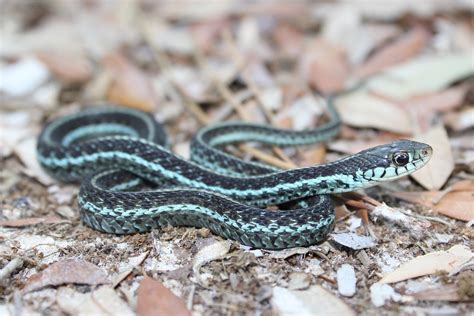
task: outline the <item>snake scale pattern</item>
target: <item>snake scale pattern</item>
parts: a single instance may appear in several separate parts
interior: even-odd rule
[[[49,174],[63,182],[82,182],[78,198],[82,221],[96,230],[116,234],[127,234],[148,231],[169,225],[180,226],[206,227],[216,234],[254,248],[279,249],[312,245],[325,239],[334,227],[335,215],[332,200],[328,194],[346,192],[364,188],[407,175],[425,165],[433,154],[430,145],[407,140],[402,140],[369,149],[330,163],[284,171],[261,163],[244,161],[223,151],[223,145],[237,142],[252,141],[285,146],[294,146],[325,141],[338,133],[340,119],[330,100],[328,104],[329,122],[315,129],[300,131],[279,129],[268,126],[235,122],[222,123],[203,128],[196,133],[191,144],[191,157],[188,161],[170,151],[164,129],[150,114],[136,110],[115,106],[94,106],[77,113],[55,119],[46,125],[39,137],[37,150],[40,163]],[[267,209],[271,205],[279,205],[279,211]]]

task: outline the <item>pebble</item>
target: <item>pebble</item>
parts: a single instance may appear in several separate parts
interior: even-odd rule
[[[354,267],[348,264],[344,264],[337,270],[337,278],[338,292],[342,295],[347,297],[351,297],[355,294],[356,290],[356,277]]]

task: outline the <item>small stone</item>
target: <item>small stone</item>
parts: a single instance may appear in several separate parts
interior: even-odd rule
[[[373,304],[377,307],[381,307],[381,306],[385,305],[386,301],[391,300],[395,301],[396,302],[401,300],[401,295],[396,292],[395,291],[390,285],[381,283],[374,283],[370,288],[371,296],[371,300]]]
[[[340,294],[347,297],[351,297],[355,294],[356,290],[356,277],[354,268],[348,264],[344,264],[337,270],[337,280],[338,290]]]

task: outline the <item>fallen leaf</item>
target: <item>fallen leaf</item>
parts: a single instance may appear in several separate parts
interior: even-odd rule
[[[461,245],[456,245],[445,251],[440,251],[429,253],[425,255],[419,256],[401,265],[400,267],[384,276],[379,282],[382,283],[392,283],[426,275],[433,274],[439,271],[451,272],[474,258],[474,253],[472,253],[468,247]]]
[[[442,191],[407,192],[397,192],[393,193],[394,196],[403,200],[413,203],[422,205],[430,208],[437,212],[450,217],[465,221],[469,221],[474,219],[474,204],[472,203],[474,196],[474,188],[472,188],[474,181],[467,180],[468,183],[464,189],[462,188],[455,189],[450,192],[445,193]],[[438,198],[442,195],[440,199]]]
[[[37,137],[31,137],[26,139],[25,139],[15,146],[14,150],[25,166],[24,173],[31,177],[35,178],[40,182],[45,185],[51,185],[54,181],[42,168],[39,163],[37,159],[37,152],[36,147],[37,141]]]
[[[280,259],[285,259],[295,255],[302,255],[306,254],[311,251],[310,250],[310,249],[306,247],[304,248],[300,247],[297,247],[293,248],[285,249],[281,250],[267,251],[269,253],[271,258]]]
[[[323,144],[318,144],[312,148],[303,152],[302,155],[303,160],[298,164],[304,167],[305,166],[312,166],[317,165],[323,163],[325,158],[326,152],[326,148]]]
[[[335,105],[341,116],[342,121],[350,126],[375,128],[403,134],[411,134],[413,130],[412,122],[408,113],[396,105],[379,97],[370,94],[363,90],[361,90],[335,98]]]
[[[306,78],[311,86],[325,94],[339,91],[343,89],[349,73],[349,68],[344,50],[322,38],[316,38],[306,49],[301,59],[300,70],[303,78]]]
[[[462,300],[458,293],[458,288],[455,284],[451,284],[447,285],[441,287],[423,290],[411,294],[409,295],[413,297],[418,300],[431,301],[462,301]]]
[[[80,293],[71,288],[63,287],[59,288],[56,295],[56,302],[61,310],[68,314],[81,316],[94,315],[117,315],[130,316],[135,315],[134,313],[125,301],[110,287],[106,286],[103,286],[98,289],[90,293]]]
[[[86,261],[75,259],[67,259],[53,263],[44,270],[30,277],[25,286],[22,292],[30,292],[49,286],[55,286],[63,284],[82,284],[95,285],[109,282],[105,273],[100,268],[93,264]]]
[[[224,241],[219,241],[206,246],[201,249],[195,256],[193,262],[193,270],[194,274],[201,284],[205,283],[200,272],[200,268],[207,263],[220,258],[229,252],[231,244],[231,242],[226,240]]]
[[[454,169],[454,159],[447,133],[443,125],[437,125],[429,130],[428,132],[416,136],[415,140],[429,144],[433,149],[433,154],[429,162],[424,167],[410,175],[414,179],[424,187],[429,190],[438,190],[444,185]]]
[[[147,257],[149,253],[149,251],[147,251],[138,256],[130,258],[130,261],[127,267],[121,269],[120,273],[116,276],[112,283],[112,288],[113,288],[117,287],[120,283],[121,282],[131,274],[133,270],[134,269],[141,265],[143,262]]]
[[[428,130],[432,121],[434,116],[438,113],[451,111],[462,105],[465,95],[468,90],[468,85],[462,85],[442,91],[414,97],[404,101],[400,102],[400,105],[415,116],[417,121],[417,127],[422,131]],[[460,130],[464,128],[469,119],[460,121],[454,119],[450,127],[456,130]],[[450,113],[447,115],[453,115],[453,119],[457,113]],[[474,118],[474,111],[472,114]]]
[[[156,315],[191,315],[191,312],[187,308],[183,300],[175,295],[160,282],[149,277],[145,276],[140,283],[137,292],[137,315],[141,316]]]
[[[131,63],[123,56],[117,53],[107,55],[103,60],[105,67],[112,73],[112,78],[107,95],[108,100],[116,103],[145,111],[152,112],[157,109],[157,100],[150,80],[141,70]]]
[[[474,64],[472,61],[472,56],[468,54],[445,54],[441,55],[428,55],[413,59],[408,62],[395,66],[368,80],[367,85],[368,89],[372,92],[382,96],[401,101],[417,96],[438,92],[458,80],[466,77],[474,73]]]
[[[363,78],[380,71],[388,67],[406,60],[419,53],[423,47],[427,44],[430,37],[429,33],[424,29],[420,27],[416,27],[406,34],[403,35],[395,41],[380,49],[361,66],[355,71],[355,75],[359,78]]]
[[[315,285],[306,290],[300,291],[289,290],[281,287],[273,287],[273,295],[271,301],[273,311],[278,315],[283,316],[298,315],[302,316],[333,315],[345,315],[350,316],[356,314],[353,310],[341,300],[329,292],[319,285]]]
[[[32,225],[43,224],[50,224],[57,223],[68,222],[68,221],[58,217],[52,216],[47,216],[49,217],[35,218],[25,218],[10,220],[4,220],[0,221],[0,226],[11,227],[23,227]]]
[[[275,42],[278,47],[278,51],[287,56],[295,59],[299,57],[303,48],[303,35],[301,31],[294,26],[286,23],[278,23],[275,27],[273,34],[273,38]]]
[[[65,83],[83,83],[88,81],[93,76],[93,70],[91,64],[84,56],[50,52],[48,52],[43,52],[37,53],[38,58],[46,65],[54,76]]]
[[[336,234],[331,234],[331,236],[335,242],[343,246],[348,247],[355,250],[374,247],[376,243],[373,238],[366,236],[361,236],[354,233],[338,233]]]

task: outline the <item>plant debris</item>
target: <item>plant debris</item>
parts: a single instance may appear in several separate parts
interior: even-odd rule
[[[0,58],[0,315],[107,315],[162,314],[185,315],[227,315],[231,314],[284,315],[385,315],[389,314],[434,315],[468,314],[472,311],[473,291],[474,160],[473,7],[469,1],[395,1],[379,3],[372,1],[289,2],[269,1],[197,1],[25,1],[3,0],[2,7]],[[344,123],[338,136],[328,142],[295,147],[270,146],[253,142],[225,146],[225,151],[244,159],[266,163],[286,170],[330,162],[377,145],[403,138],[426,142],[434,148],[432,160],[414,175],[356,192],[333,195],[337,208],[334,232],[322,244],[276,251],[249,248],[212,234],[208,228],[166,227],[143,234],[115,235],[95,231],[82,223],[77,203],[78,183],[63,184],[51,178],[37,163],[36,140],[46,122],[63,115],[107,103],[118,104],[150,112],[166,129],[172,151],[189,159],[191,139],[201,127],[228,121],[245,121],[295,130],[311,129],[327,122],[326,101],[333,101]]]

